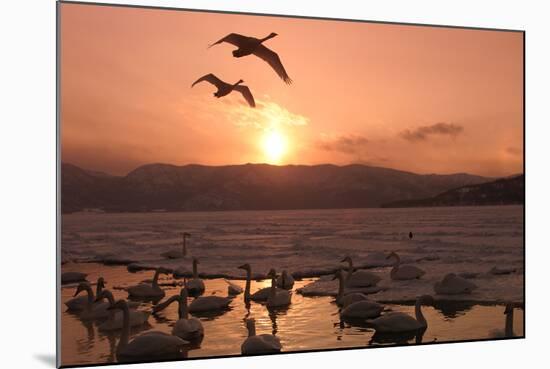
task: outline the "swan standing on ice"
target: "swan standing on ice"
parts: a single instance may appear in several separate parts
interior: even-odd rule
[[[162,256],[169,259],[175,259],[184,258],[187,256],[186,239],[191,236],[191,234],[187,232],[183,232],[183,241],[182,250],[172,250],[162,253],[161,256]]]
[[[203,294],[205,290],[205,285],[202,279],[199,278],[198,270],[198,266],[199,262],[197,258],[193,258],[193,278],[187,282],[187,288],[189,295],[194,296],[198,296]]]
[[[112,331],[119,330],[123,329],[123,313],[117,310],[114,314],[110,315],[107,321],[101,323],[98,327],[98,331]],[[129,308],[129,323],[130,327],[137,327],[146,324],[151,313],[149,312],[132,310],[137,307],[136,304],[127,303]],[[105,289],[97,296],[96,301],[102,301],[104,298],[108,300],[110,308],[114,307],[115,303],[114,297],[111,291]]]
[[[491,338],[507,338],[516,336],[513,330],[513,322],[514,316],[513,312],[515,307],[513,303],[507,303],[504,312],[506,316],[505,321],[505,326],[504,330],[498,329],[493,330],[489,333]]]
[[[239,48],[232,52],[233,56],[237,58],[253,54],[268,63],[282,80],[287,84],[291,84],[292,82],[285,69],[277,53],[264,46],[262,43],[278,35],[273,32],[261,39],[246,36],[234,33],[229,34],[216,42],[210,45],[209,48],[224,42],[237,46]]]
[[[248,336],[241,346],[241,353],[244,355],[253,355],[262,354],[277,353],[281,351],[282,347],[279,338],[274,335],[270,334],[266,334],[256,335],[255,322],[254,318],[246,319],[246,325],[248,332]]]
[[[188,297],[188,293],[186,289],[182,288],[179,295],[172,296],[164,302],[156,305],[153,309],[155,313],[164,309],[176,300],[179,304],[178,313],[179,318],[176,322],[172,330],[172,334],[185,340],[194,342],[201,341],[204,336],[204,329],[200,320],[193,318],[189,318],[189,311],[187,301]]]
[[[261,289],[257,291],[253,294],[250,294],[252,273],[250,264],[247,263],[237,267],[246,271],[247,275],[244,296],[244,300],[247,305],[251,300],[257,302],[262,301],[266,301],[269,296],[272,287],[266,287]]]
[[[225,96],[229,94],[234,90],[240,92],[247,102],[250,107],[256,107],[255,103],[254,98],[250,90],[247,86],[240,85],[245,82],[241,79],[234,84],[230,84],[223,81],[218,78],[214,74],[210,73],[200,78],[192,84],[191,88],[198,83],[205,81],[210,83],[214,85],[218,90],[213,95],[218,98]]]
[[[272,282],[269,295],[267,300],[266,305],[269,308],[284,307],[290,305],[291,301],[291,293],[284,289],[277,289],[277,275],[275,269],[271,269],[268,275],[272,278]]]
[[[338,293],[335,300],[337,305],[342,307],[346,307],[352,303],[360,301],[367,300],[367,296],[365,294],[356,292],[354,293],[345,294],[345,282],[346,276],[343,270],[339,269],[335,274],[333,280],[338,279],[339,281]]]
[[[77,312],[81,311],[85,309],[89,302],[88,300],[88,296],[79,296],[71,299],[65,302],[65,304],[70,312]],[[99,295],[105,286],[104,277],[99,277],[97,281],[96,293],[95,296]]]
[[[434,284],[434,291],[438,294],[449,295],[466,294],[470,294],[473,290],[477,288],[477,285],[472,282],[453,273],[448,273],[441,281]]]
[[[283,270],[282,274],[278,277],[277,282],[277,287],[289,290],[293,288],[295,281],[291,274],[289,273],[285,270]]]
[[[122,362],[127,361],[134,361],[172,359],[181,358],[183,355],[183,349],[189,342],[178,337],[157,331],[147,332],[140,335],[129,341],[130,331],[130,312],[126,300],[118,300],[111,309],[118,309],[122,311],[123,315],[123,326],[120,340],[117,347],[117,359]]]
[[[391,312],[383,315],[375,319],[367,320],[367,324],[375,329],[377,333],[399,333],[423,330],[427,329],[427,322],[421,310],[421,305],[433,305],[434,301],[433,297],[429,295],[418,296],[415,305],[415,319],[406,313],[398,312]]]
[[[165,296],[164,290],[160,288],[158,284],[158,280],[160,273],[167,274],[167,270],[163,268],[157,268],[156,270],[151,284],[143,283],[133,286],[129,287],[127,290],[130,298],[147,299],[160,299]]]
[[[407,280],[418,279],[422,277],[425,273],[425,271],[413,265],[405,264],[407,265],[400,266],[400,262],[401,262],[400,258],[397,253],[391,252],[386,259],[394,258],[395,260],[393,267],[390,273],[391,280]]]
[[[350,256],[346,256],[341,262],[348,262],[348,273],[346,279],[346,287],[350,288],[365,287],[370,287],[375,286],[382,279],[377,275],[367,271],[362,270],[354,271],[353,262]]]
[[[107,309],[109,308],[110,304],[106,302],[95,302],[93,291],[89,283],[87,282],[81,282],[78,286],[74,296],[75,297],[81,292],[86,291],[87,295],[87,303],[84,309],[80,312],[79,317],[82,320],[94,320],[107,318],[109,316],[109,312]]]

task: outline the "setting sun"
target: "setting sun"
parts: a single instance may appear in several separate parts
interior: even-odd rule
[[[264,152],[266,158],[269,163],[278,163],[281,159],[285,152],[286,148],[286,138],[276,131],[267,131],[264,137],[262,145]]]

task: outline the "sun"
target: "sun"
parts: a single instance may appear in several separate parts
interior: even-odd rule
[[[262,147],[266,158],[269,163],[275,164],[280,162],[285,153],[287,146],[286,138],[278,131],[271,130],[266,133],[263,138],[262,143]]]

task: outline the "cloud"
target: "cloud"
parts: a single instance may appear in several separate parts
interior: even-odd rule
[[[464,131],[463,127],[457,124],[440,122],[432,125],[425,126],[421,126],[414,129],[407,129],[403,131],[399,134],[402,138],[408,141],[414,142],[419,141],[423,141],[427,140],[431,136],[449,136],[455,138]]]
[[[229,110],[229,119],[236,125],[242,127],[253,127],[259,129],[272,129],[285,126],[287,127],[304,126],[309,125],[309,119],[302,115],[291,112],[273,101],[258,99],[256,101],[256,108],[251,108],[245,105],[240,102],[237,104],[229,102],[231,106]]]
[[[324,141],[319,142],[318,147],[325,151],[338,152],[349,154],[356,154],[362,151],[368,145],[369,141],[368,139],[362,136],[358,135],[346,135],[333,138],[322,140]]]

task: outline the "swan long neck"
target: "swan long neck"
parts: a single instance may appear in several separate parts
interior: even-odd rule
[[[511,337],[514,335],[513,332],[513,308],[511,311],[506,314],[505,327],[505,336],[507,337]]]
[[[152,283],[152,286],[158,286],[158,280],[160,275],[160,271],[158,268],[155,272]]]
[[[195,258],[193,261],[193,277],[194,279],[198,278],[198,270],[197,261]]]
[[[393,256],[394,260],[395,258],[394,267],[398,267],[400,264],[400,258],[398,254],[394,253]]]
[[[271,297],[275,297],[276,295],[277,279],[277,276],[274,274],[271,279],[271,284],[270,295]]]
[[[348,272],[346,277],[348,280],[350,279],[352,275],[354,270],[353,263],[352,259],[350,258],[348,261]]]
[[[420,298],[416,300],[415,307],[415,315],[416,319],[422,326],[427,327],[427,322],[421,310],[422,302]]]
[[[165,301],[161,303],[157,304],[153,307],[153,313],[155,313],[163,310],[168,307],[168,306],[179,298],[179,296],[177,295],[171,297]]]
[[[253,322],[248,321],[247,323],[248,337],[252,337],[256,335],[255,323]]]
[[[179,301],[179,319],[188,319],[189,315],[188,313],[187,296],[180,296]]]
[[[247,274],[245,288],[244,296],[245,302],[249,302],[250,300],[251,279],[251,269],[247,269],[246,272]]]
[[[123,324],[121,338],[117,350],[119,350],[127,345],[129,341],[130,331],[130,318],[129,309],[127,304],[125,304],[121,310],[122,310],[123,318]]]
[[[260,43],[262,43],[270,39],[275,37],[275,35],[273,34],[271,34],[267,36],[261,39],[260,38]]]
[[[96,289],[96,298],[98,295],[99,297],[102,292],[103,288],[103,283],[101,283],[98,281]]]
[[[87,287],[84,287],[87,294],[87,296],[88,304],[91,305],[94,303],[94,296],[93,291],[90,286],[85,286]]]

